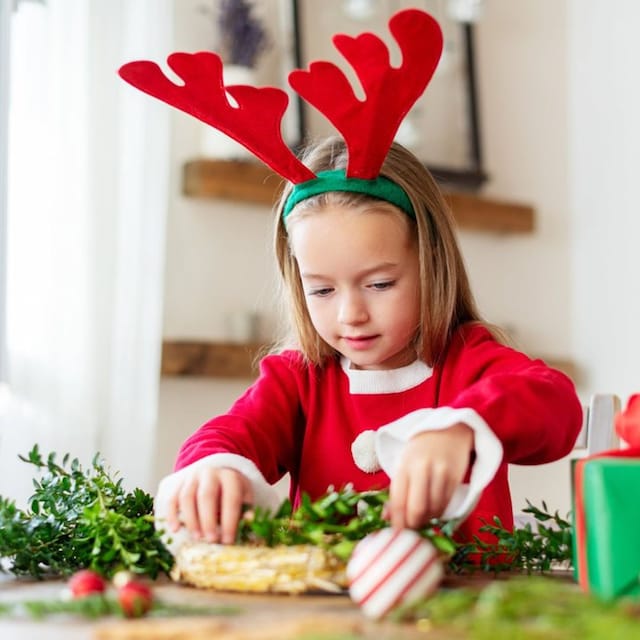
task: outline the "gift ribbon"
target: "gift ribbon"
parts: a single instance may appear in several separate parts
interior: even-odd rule
[[[627,406],[624,411],[617,414],[615,420],[615,427],[617,435],[632,448],[640,448],[640,394],[635,394],[629,397]]]

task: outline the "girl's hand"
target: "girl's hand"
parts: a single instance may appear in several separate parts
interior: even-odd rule
[[[474,441],[473,430],[464,423],[459,423],[442,430],[423,432],[413,437],[406,445],[395,475],[391,482],[388,514],[393,528],[419,528],[427,524],[430,519],[440,517],[448,504],[456,488],[464,479],[469,463]]]
[[[234,469],[199,466],[184,475],[181,482],[176,486],[168,500],[168,509],[166,517],[170,530],[176,532],[183,524],[194,538],[204,538],[207,542],[231,544],[235,541],[238,523],[241,517],[243,504],[254,502],[250,481],[244,475]]]

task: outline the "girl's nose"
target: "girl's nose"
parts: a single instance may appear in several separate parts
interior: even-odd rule
[[[364,322],[368,319],[368,312],[365,304],[361,296],[349,293],[344,295],[341,300],[338,313],[338,321],[343,324],[356,324]]]

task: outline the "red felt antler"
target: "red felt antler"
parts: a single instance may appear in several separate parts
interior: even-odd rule
[[[402,62],[399,68],[391,68],[388,49],[382,40],[368,32],[354,38],[344,35],[334,36],[333,40],[336,47],[354,69],[365,91],[365,101],[358,100],[343,72],[334,64],[327,62],[313,62],[308,71],[296,70],[289,75],[290,85],[305,99],[325,115],[341,133],[347,143],[349,154],[348,177],[373,178],[377,176],[386,154],[405,115],[424,91],[436,68],[442,52],[443,38],[439,24],[429,15],[414,8],[399,12],[390,19],[389,28],[402,53]]]
[[[284,91],[271,87],[258,88],[241,85],[224,87],[222,73],[222,63],[218,55],[210,52],[193,53],[174,53],[167,58],[168,65],[185,82],[182,86],[174,83],[165,75],[156,63],[149,61],[136,61],[123,65],[119,71],[120,76],[135,87],[195,117],[221,131],[247,148],[280,175],[294,183],[300,183],[315,177],[313,173],[299,161],[283,141],[281,133],[281,122],[288,103],[288,96]],[[227,93],[238,103],[237,107],[230,104]]]

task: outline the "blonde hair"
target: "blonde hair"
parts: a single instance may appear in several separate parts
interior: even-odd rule
[[[414,340],[417,355],[431,366],[440,361],[456,328],[466,322],[482,322],[473,297],[460,251],[455,237],[454,224],[450,210],[431,174],[412,153],[397,143],[393,143],[379,173],[403,188],[412,203],[415,213],[415,221],[395,207],[367,195],[347,192],[326,192],[298,203],[287,219],[288,224],[304,211],[318,210],[328,206],[353,207],[373,206],[396,211],[408,220],[410,232],[417,243],[419,260],[420,286],[420,324]],[[282,281],[284,298],[290,321],[287,333],[279,343],[279,348],[295,345],[309,362],[321,366],[327,359],[337,355],[336,351],[320,338],[310,319],[296,259],[292,252],[282,212],[292,187],[289,183],[284,189],[276,208],[275,250]],[[301,160],[315,173],[326,170],[347,168],[347,151],[343,139],[331,137],[306,149]]]

